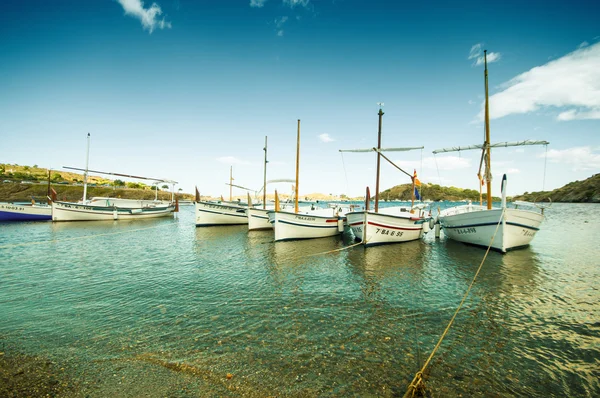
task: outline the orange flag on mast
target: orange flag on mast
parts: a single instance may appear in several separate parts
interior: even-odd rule
[[[414,180],[414,184],[417,186],[421,186],[421,182],[420,181],[417,177],[417,173],[415,168],[414,170],[414,174],[413,178]]]

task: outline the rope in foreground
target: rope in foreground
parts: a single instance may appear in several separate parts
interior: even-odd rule
[[[455,312],[430,355],[419,372],[416,373],[412,381],[409,385],[407,391],[404,395],[404,398],[414,397],[417,392],[424,389],[423,374],[430,363],[434,355],[440,346],[443,340],[446,336],[455,319],[469,294],[471,289],[475,282],[489,253],[500,225],[501,224],[505,214],[505,208],[503,210],[495,231],[491,239],[490,243],[480,264],[478,269],[475,274],[473,279],[463,297]]]

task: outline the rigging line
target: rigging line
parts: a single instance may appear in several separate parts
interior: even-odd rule
[[[438,165],[437,162],[437,154],[434,154],[434,159],[436,166],[436,168],[440,185],[441,187],[442,183],[441,178]]]
[[[505,216],[506,209],[503,208],[495,231],[490,241],[490,243],[482,260],[468,288],[455,312],[434,348],[420,371],[417,373],[408,387],[407,391],[404,396],[404,398],[415,396],[414,395],[418,388],[423,386],[423,381],[422,376],[427,367],[446,336],[455,319],[469,294],[483,266],[492,246],[497,233],[502,222]]]

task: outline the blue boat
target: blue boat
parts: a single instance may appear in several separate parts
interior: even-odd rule
[[[0,203],[0,222],[11,221],[51,221],[51,216],[52,208],[46,205],[28,204]]]

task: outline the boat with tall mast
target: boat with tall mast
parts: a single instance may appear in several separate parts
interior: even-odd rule
[[[233,200],[233,187],[241,188],[246,190],[250,189],[233,184],[233,176],[232,167],[230,167],[230,172],[229,187],[230,187],[229,202],[223,200],[214,202],[210,201],[202,201],[197,190],[195,206],[196,224],[197,227],[228,225],[239,225],[248,224],[248,218],[246,212],[247,206]]]
[[[82,201],[78,203],[58,201],[53,190],[51,199],[52,205],[52,221],[58,222],[67,221],[91,221],[124,220],[143,219],[169,216],[178,211],[177,199],[174,195],[174,186],[177,182],[164,179],[143,177],[116,173],[97,171],[90,171],[95,173],[155,181],[155,182],[172,184],[171,202],[127,199],[102,197],[98,198],[87,199],[87,183],[89,171],[89,158],[90,136],[88,132],[87,139],[86,168],[81,169],[70,167],[65,168],[84,172],[84,185]]]
[[[272,229],[267,212],[273,209],[267,209],[266,200],[267,172],[267,165],[268,161],[267,156],[267,136],[265,136],[265,142],[263,150],[264,152],[263,181],[262,194],[263,192],[262,203],[262,208],[257,208],[252,206],[252,202],[249,192],[248,195],[248,208],[246,212],[248,220],[248,230],[267,230]]]
[[[548,145],[548,141],[536,141],[506,142],[490,144],[489,109],[488,80],[487,58],[486,51],[484,52],[485,112],[485,136],[483,145],[474,145],[462,147],[443,148],[433,151],[433,154],[478,149],[482,151],[478,176],[480,189],[480,205],[469,204],[450,208],[441,211],[437,218],[439,224],[448,238],[464,243],[494,249],[503,253],[511,250],[528,246],[536,234],[544,218],[543,211],[535,211],[516,208],[508,208],[506,202],[506,175],[503,176],[501,189],[502,195],[501,207],[492,208],[492,197],[491,148],[531,145]],[[484,207],[481,195],[481,187],[484,181],[486,185],[486,204]],[[485,171],[482,176],[481,169],[485,163]]]
[[[346,212],[346,222],[352,231],[356,240],[361,241],[364,247],[386,244],[405,242],[420,239],[424,232],[424,226],[428,226],[429,220],[424,210],[425,205],[414,205],[416,176],[408,173],[395,164],[381,152],[408,151],[418,149],[423,149],[423,147],[391,148],[381,148],[382,122],[382,117],[384,113],[381,108],[382,104],[381,103],[379,111],[378,143],[376,148],[347,150],[340,150],[340,152],[377,152],[377,162],[374,210],[370,210],[370,189],[366,187],[366,197],[364,210]],[[411,178],[412,182],[412,202],[410,207],[404,206],[399,206],[379,208],[380,163],[382,157],[396,168]]]
[[[269,220],[273,227],[274,231],[274,241],[280,241],[319,238],[339,235],[343,230],[343,218],[339,208],[316,209],[310,208],[299,210],[299,168],[300,146],[300,120],[298,120],[296,161],[296,170],[294,196],[294,211],[285,211],[280,209],[277,191],[275,194],[275,210],[268,212]]]

